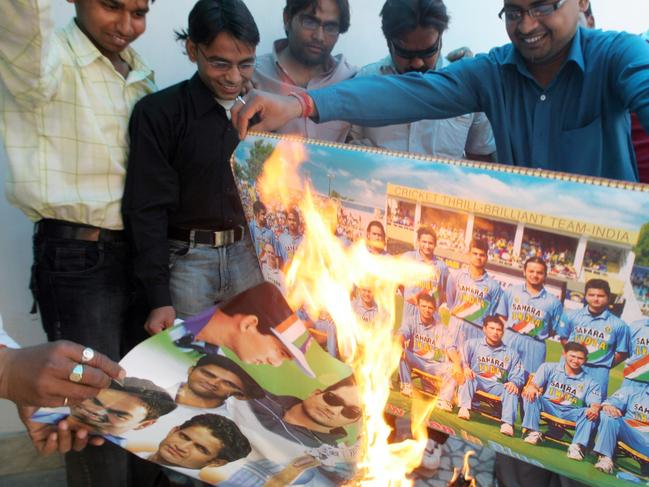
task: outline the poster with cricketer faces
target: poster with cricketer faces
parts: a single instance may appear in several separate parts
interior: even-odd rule
[[[340,361],[350,360],[349,322],[339,309],[343,300],[360,322],[373,327],[388,312],[377,299],[372,281],[344,279],[368,262],[390,269],[390,262],[417,263],[428,273],[399,276],[394,286],[393,335],[403,350],[390,380],[391,393],[386,411],[396,417],[407,417],[414,399],[435,399],[428,426],[595,486],[630,485],[649,482],[649,196],[648,186],[500,165],[431,159],[421,156],[258,133],[249,135],[237,148],[231,162],[265,280],[283,293],[301,318],[316,345]],[[331,285],[319,274],[311,273],[306,257],[315,253],[331,259],[328,274],[346,283],[346,292],[327,306],[316,306],[305,288]],[[326,233],[314,231],[322,220]],[[322,218],[312,218],[313,207]],[[384,278],[374,270],[376,281]]]

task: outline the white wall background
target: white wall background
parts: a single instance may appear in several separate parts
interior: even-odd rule
[[[22,213],[9,205],[4,197],[0,199],[0,309],[7,329],[23,346],[38,343],[45,339],[38,318],[30,315],[31,299],[28,289],[29,268],[31,264],[31,237],[32,225]],[[189,10],[194,5],[194,0],[157,0],[151,9],[148,19],[148,31],[134,44],[155,71],[158,84],[162,88],[192,75],[193,67],[182,54],[182,46],[174,40],[173,29],[184,28]],[[502,0],[445,0],[451,16],[450,30],[445,34],[444,45],[447,50],[467,45],[477,53],[508,42],[503,24],[496,15],[502,6]],[[352,12],[350,31],[341,37],[334,52],[343,52],[351,62],[359,66],[376,60],[386,55],[386,46],[381,34],[379,12],[385,0],[350,0]],[[624,30],[635,33],[643,32],[649,27],[648,0],[591,0],[598,27],[607,30]],[[261,42],[257,53],[269,52],[273,40],[283,36],[282,12],[283,0],[247,0],[247,4],[257,21],[261,35]],[[16,431],[21,427],[12,407],[7,401],[0,401],[0,432]],[[73,16],[73,5],[59,0],[53,0],[56,25],[64,25]],[[5,151],[0,142],[0,181],[4,184],[7,168]]]

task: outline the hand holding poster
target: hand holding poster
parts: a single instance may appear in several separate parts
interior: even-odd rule
[[[258,183],[269,158],[284,139],[254,134],[239,145],[232,162],[262,269],[267,282],[149,339],[121,361],[130,378],[72,411],[73,417],[141,456],[218,485],[339,485],[354,475],[365,438],[359,433],[370,406],[345,359],[353,358],[364,343],[339,310],[347,307],[368,330],[396,304],[392,329],[398,347],[386,410],[394,416],[407,416],[419,399],[434,399],[436,408],[425,424],[594,485],[625,485],[627,480],[647,481],[649,456],[647,363],[648,332],[646,282],[649,194],[645,187],[538,171],[524,172],[512,167],[432,160],[416,156],[306,141],[297,174],[281,173],[274,193]],[[314,306],[306,290],[329,285],[309,277],[309,270],[289,265],[307,255],[322,255],[329,273],[345,280],[345,292],[333,295],[331,306]],[[312,222],[302,209],[306,180],[312,181],[314,206],[322,209],[324,226],[336,243],[309,239]],[[373,286],[382,279],[392,283],[391,303],[384,302]],[[389,362],[389,349],[371,349],[378,365]],[[391,266],[388,278],[378,275],[384,265]]]

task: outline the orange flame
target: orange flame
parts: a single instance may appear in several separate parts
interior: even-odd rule
[[[454,474],[452,478],[449,483],[449,485],[454,485],[458,480],[461,476],[464,481],[464,485],[468,485],[472,487],[476,487],[477,483],[476,479],[471,475],[470,465],[469,461],[471,456],[475,455],[475,451],[470,450],[465,453],[464,458],[463,466],[462,470],[454,467]]]
[[[307,158],[302,144],[291,142],[281,142],[266,163],[257,187],[266,205],[280,203],[283,207],[298,206],[302,214],[305,226],[304,238],[286,272],[287,298],[293,309],[303,306],[311,316],[319,316],[322,311],[328,313],[336,325],[338,344],[341,356],[353,368],[363,406],[363,417],[357,477],[348,485],[375,486],[404,486],[413,484],[406,476],[420,464],[427,440],[426,421],[434,405],[432,401],[413,401],[412,411],[413,439],[396,444],[389,444],[390,427],[385,423],[383,413],[389,397],[391,376],[398,366],[403,347],[395,337],[395,289],[400,283],[430,278],[430,268],[419,263],[370,253],[362,240],[346,248],[335,235],[338,207],[334,201],[314,193],[309,183],[301,179],[298,172],[299,165]],[[351,293],[358,286],[371,289],[379,312],[370,324],[355,316],[350,300]]]

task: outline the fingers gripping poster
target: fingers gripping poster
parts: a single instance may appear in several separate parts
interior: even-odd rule
[[[362,458],[368,447],[370,408],[376,404],[392,417],[407,417],[425,403],[424,425],[591,484],[605,487],[649,482],[649,189],[645,186],[512,167],[445,160],[254,133],[237,147],[231,163],[265,282],[145,341],[122,360],[128,378],[73,408],[41,409],[35,419],[54,423],[65,416],[138,455],[209,483],[228,486],[342,485],[371,468]],[[375,342],[380,323],[389,323],[389,341]],[[374,384],[379,395],[369,397],[367,382]],[[386,368],[385,382],[371,375]],[[369,370],[358,358],[369,357]]]

